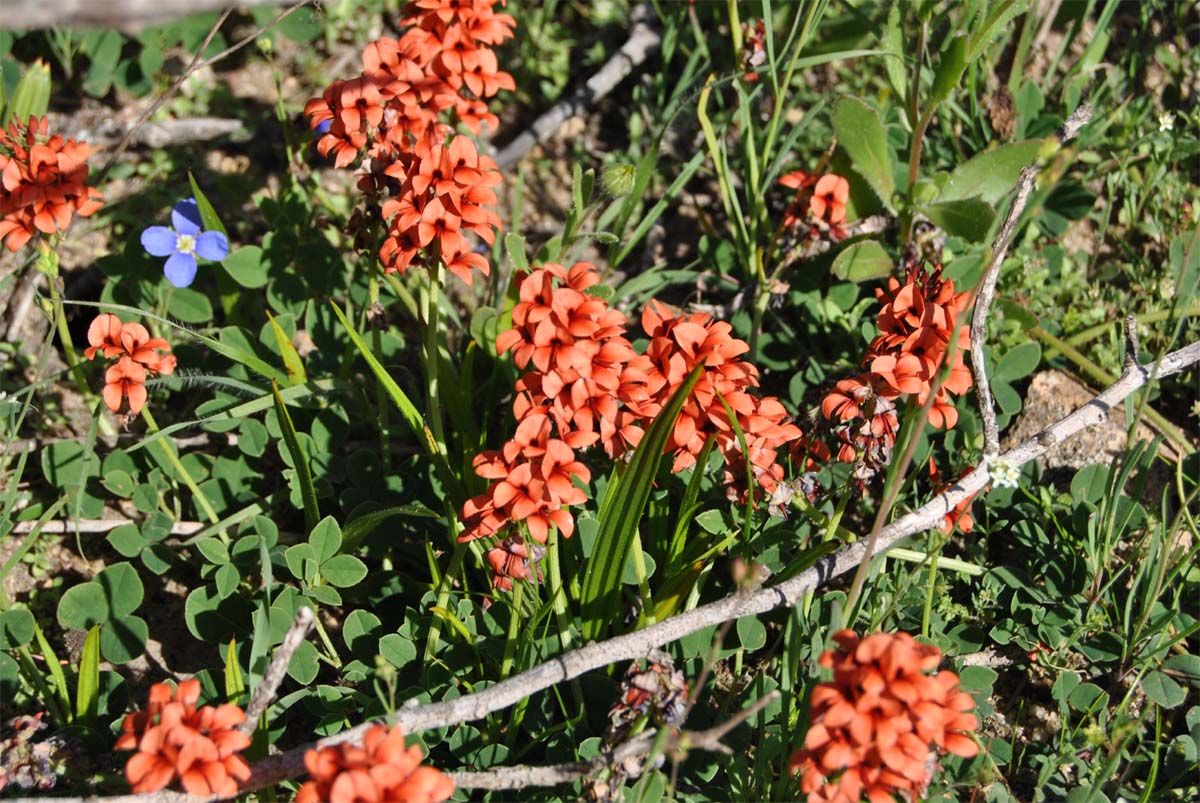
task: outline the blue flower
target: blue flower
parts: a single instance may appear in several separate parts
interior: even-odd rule
[[[197,270],[197,257],[216,262],[224,259],[229,254],[229,242],[223,233],[215,231],[203,231],[198,205],[194,198],[188,198],[175,205],[172,212],[172,228],[155,225],[144,230],[141,236],[141,242],[147,253],[157,257],[168,257],[164,267],[164,273],[173,286],[180,288],[188,287],[194,280]]]

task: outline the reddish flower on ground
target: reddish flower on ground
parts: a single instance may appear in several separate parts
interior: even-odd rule
[[[118,362],[107,369],[102,396],[107,406],[116,414],[125,410],[134,415],[140,412],[147,399],[147,392],[144,383],[150,375],[172,375],[177,365],[176,357],[170,353],[170,346],[164,339],[151,337],[145,327],[136,322],[124,323],[115,315],[104,313],[94,319],[88,330],[89,347],[85,351],[85,358],[92,359],[98,352],[107,358],[117,358]]]
[[[811,227],[807,236],[816,239],[825,231],[835,241],[846,236],[840,225],[846,221],[846,205],[849,198],[849,183],[844,177],[834,174],[812,175],[800,169],[783,175],[779,180],[780,185],[796,190],[795,196],[784,213],[783,226],[787,229],[792,229],[807,223]]]
[[[301,786],[295,798],[296,803],[436,803],[447,799],[454,792],[454,783],[447,775],[431,767],[420,765],[424,755],[418,745],[406,747],[402,730],[398,726],[391,729],[376,724],[365,732],[361,746],[346,744],[308,750],[305,755],[305,765],[311,779]]]
[[[188,793],[206,797],[212,795],[232,796],[237,794],[239,781],[250,778],[250,768],[238,753],[250,745],[250,737],[235,728],[245,720],[245,713],[237,705],[206,706],[196,709],[200,688],[199,680],[191,679],[180,683],[176,691],[165,683],[152,686],[146,710],[128,715],[123,723],[121,735],[115,745],[117,750],[137,750],[126,765],[126,776],[135,793],[155,792],[178,778]]]
[[[941,383],[930,407],[929,422],[936,428],[952,428],[959,418],[950,396],[965,393],[973,383],[962,354],[970,347],[965,330],[956,334],[958,317],[964,312],[971,294],[955,292],[954,282],[942,279],[940,267],[930,271],[915,263],[907,269],[905,283],[890,278],[887,287],[875,291],[881,306],[877,321],[881,333],[873,340],[863,361],[868,370],[854,378],[839,381],[822,402],[823,417],[836,423],[833,428],[842,445],[837,456],[841,461],[856,463],[855,480],[865,484],[888,462],[898,423],[895,413],[895,400],[904,395],[914,395],[918,403],[924,405],[945,362],[950,361],[947,378]],[[867,416],[870,422],[858,423]]]
[[[89,145],[57,135],[49,136],[46,117],[31,117],[28,121],[13,120],[6,130],[0,128],[0,238],[10,251],[16,251],[39,233],[48,235],[63,231],[69,226],[73,215],[88,217],[101,207],[100,195],[95,189],[87,186]]]
[[[116,364],[107,369],[102,396],[107,406],[115,413],[121,412],[126,399],[128,402],[128,412],[133,415],[138,414],[145,404],[148,394],[144,385],[147,375],[145,367],[123,354]]]
[[[801,774],[801,788],[810,801],[825,803],[859,803],[865,795],[871,802],[922,798],[930,780],[930,769],[939,751],[967,758],[977,755],[978,746],[968,734],[979,726],[977,718],[969,713],[975,702],[958,687],[958,677],[949,670],[927,675],[937,667],[941,656],[937,648],[916,642],[910,635],[881,633],[861,638],[851,630],[843,630],[833,637],[840,649],[824,652],[819,664],[834,671],[833,681],[819,684],[812,693],[811,725],[802,748],[792,756],[789,768]]]
[[[809,204],[809,210],[814,217],[826,219],[829,224],[835,226],[843,222],[846,216],[846,205],[849,195],[849,185],[847,180],[839,175],[828,174],[821,177],[816,183]]]

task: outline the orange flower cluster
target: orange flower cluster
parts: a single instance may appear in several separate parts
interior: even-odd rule
[[[673,473],[692,466],[708,438],[715,437],[717,447],[725,457],[727,486],[736,498],[737,472],[744,471],[745,456],[721,398],[731,407],[745,438],[756,483],[769,495],[783,477],[783,468],[775,462],[779,448],[802,437],[802,431],[788,420],[787,411],[776,397],[754,397],[746,391],[758,385],[758,370],[748,362],[736,358],[750,349],[746,342],[731,336],[731,325],[700,314],[676,317],[652,300],[642,311],[642,327],[651,341],[643,356],[651,363],[645,382],[651,398],[631,406],[635,413],[647,422],[657,415],[698,364],[705,367],[686,401],[666,446],[674,455]]]
[[[366,730],[361,747],[347,744],[308,750],[305,755],[305,764],[311,779],[301,786],[295,798],[296,803],[379,803],[384,800],[393,803],[438,803],[447,799],[454,792],[454,784],[450,777],[434,768],[421,765],[423,751],[416,745],[406,748],[403,732],[399,727],[389,729],[381,724]]]
[[[230,797],[238,793],[238,781],[250,778],[250,767],[238,753],[250,745],[251,738],[235,729],[245,720],[245,713],[234,704],[196,708],[200,691],[200,681],[192,679],[180,682],[177,692],[165,683],[152,686],[146,710],[128,715],[123,723],[121,735],[115,745],[116,750],[137,750],[126,765],[126,776],[136,794],[161,790],[178,777],[187,793],[204,797],[215,795]]]
[[[117,358],[117,362],[108,368],[102,396],[107,406],[115,413],[121,413],[127,399],[129,413],[135,415],[140,412],[147,399],[147,392],[144,384],[148,377],[156,374],[167,375],[174,373],[177,360],[170,352],[170,345],[162,338],[152,338],[144,326],[138,323],[122,323],[115,314],[102,313],[93,320],[88,331],[89,346],[85,351],[85,357],[90,360],[99,352],[107,359]],[[162,355],[159,351],[169,352]]]
[[[810,221],[816,227],[809,233],[813,236],[819,236],[821,228],[827,228],[832,239],[839,240],[845,236],[840,224],[846,221],[846,206],[849,196],[849,183],[844,177],[834,174],[826,174],[819,177],[797,170],[786,174],[778,180],[782,186],[796,190],[795,197],[784,212],[783,227],[790,229]]]
[[[841,445],[837,458],[863,467],[859,481],[865,482],[887,463],[898,429],[895,400],[903,395],[912,394],[924,405],[944,360],[950,360],[949,376],[939,388],[928,416],[934,427],[950,429],[957,421],[957,412],[950,400],[950,394],[964,394],[973,384],[962,354],[970,347],[966,331],[959,333],[953,354],[948,354],[959,318],[969,302],[970,292],[955,293],[954,281],[942,279],[940,266],[929,272],[922,265],[909,266],[904,283],[889,278],[888,288],[875,290],[882,307],[877,319],[880,333],[871,343],[864,364],[868,371],[842,381],[821,401],[824,418],[838,422],[837,432]]]
[[[59,136],[48,137],[47,118],[31,117],[28,122],[13,120],[7,130],[0,129],[0,238],[11,252],[18,250],[39,232],[47,235],[66,230],[74,213],[87,218],[101,207],[99,191],[85,185],[89,170],[86,162],[90,152],[89,145]]]
[[[513,410],[518,423],[515,435],[501,450],[482,453],[473,461],[477,475],[494,481],[486,493],[469,499],[460,515],[465,525],[460,541],[497,535],[514,523],[523,522],[533,540],[546,543],[551,525],[570,538],[575,525],[568,507],[585,502],[585,492],[575,484],[590,482],[591,472],[577,457],[575,451],[599,444],[609,458],[616,460],[640,441],[646,428],[697,366],[705,366],[668,439],[666,450],[674,455],[673,472],[690,468],[711,436],[726,459],[726,480],[735,496],[744,485],[745,456],[721,398],[729,405],[743,431],[756,484],[770,495],[783,478],[783,468],[775,463],[780,448],[802,436],[777,398],[752,396],[746,391],[757,384],[757,369],[736,357],[748,351],[747,344],[732,337],[730,325],[701,315],[676,317],[654,301],[642,311],[642,325],[650,341],[644,354],[637,354],[625,335],[627,318],[588,290],[600,281],[595,266],[583,262],[570,267],[549,263],[532,271],[519,285],[519,300],[512,312],[513,325],[496,340],[498,353],[512,351],[517,368],[530,369],[518,380]],[[487,554],[496,588],[511,589],[511,579],[531,579],[528,548],[518,536],[501,542]]]
[[[495,534],[513,522],[524,522],[533,540],[546,544],[551,524],[569,538],[575,524],[567,506],[583,503],[587,496],[573,481],[589,482],[590,470],[577,459],[574,451],[601,442],[610,456],[616,456],[643,434],[634,417],[620,410],[620,402],[636,398],[644,377],[632,363],[636,355],[624,334],[626,317],[586,290],[600,281],[594,265],[579,262],[570,269],[552,262],[530,272],[520,283],[519,300],[512,312],[513,326],[497,338],[497,352],[514,351],[514,361],[519,369],[534,367],[517,382],[513,411],[518,423],[514,436],[501,450],[484,452],[474,459],[476,474],[494,481],[486,494],[474,497],[465,504],[461,517],[466,525],[461,542]]]
[[[922,799],[930,780],[938,750],[969,759],[978,753],[978,744],[967,734],[978,727],[972,697],[959,689],[959,678],[950,670],[926,675],[937,667],[941,656],[937,648],[916,642],[910,635],[881,633],[862,638],[849,629],[833,635],[840,649],[823,653],[819,664],[834,671],[833,681],[820,684],[813,690],[811,724],[803,747],[791,757],[789,768],[801,774],[801,788],[810,803],[857,803],[865,797],[873,803]]]
[[[514,90],[512,75],[499,70],[494,47],[512,36],[513,18],[493,11],[494,0],[417,0],[409,5],[402,23],[409,26],[399,40],[384,37],[367,45],[362,54],[363,72],[355,79],[334,82],[320,97],[311,99],[304,109],[314,130],[328,122],[328,130],[318,139],[317,148],[322,155],[333,156],[336,167],[350,166],[364,152],[371,158],[360,176],[359,186],[366,194],[387,197],[381,211],[390,228],[379,255],[387,272],[403,272],[419,258],[420,250],[435,246],[435,255],[453,272],[470,284],[472,268],[488,274],[487,259],[475,251],[462,234],[470,230],[490,244],[501,221],[489,208],[498,202],[492,188],[501,181],[494,160],[478,154],[473,144],[440,119],[446,111],[477,134],[485,122],[494,130],[499,120],[487,110],[486,100],[501,89]]]

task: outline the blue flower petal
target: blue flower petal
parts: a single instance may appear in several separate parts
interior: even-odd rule
[[[225,235],[216,231],[206,231],[197,237],[195,243],[195,253],[205,259],[216,262],[223,260],[229,253],[229,244]]]
[[[191,197],[176,204],[172,212],[172,222],[176,233],[188,235],[195,235],[202,230],[202,221],[197,202]]]
[[[191,286],[197,272],[197,263],[194,257],[189,254],[175,253],[167,259],[164,268],[164,273],[173,286],[180,288]]]
[[[144,230],[141,236],[141,242],[146,252],[152,256],[159,257],[167,256],[175,252],[177,240],[176,234],[169,228],[161,226],[153,226]]]

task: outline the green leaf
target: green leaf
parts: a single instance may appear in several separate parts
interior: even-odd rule
[[[416,659],[418,650],[411,640],[400,635],[394,633],[383,636],[379,642],[379,652],[382,657],[397,668],[402,668]]]
[[[6,127],[10,119],[14,118],[23,125],[27,125],[31,117],[42,117],[47,113],[51,90],[50,68],[46,63],[39,59],[26,68],[5,112],[4,124]]]
[[[619,617],[621,574],[637,527],[649,498],[668,438],[683,405],[701,375],[704,366],[697,366],[648,428],[629,462],[619,476],[610,481],[596,517],[601,522],[594,551],[587,564],[581,592],[582,628],[584,640],[599,639]]]
[[[308,540],[317,562],[322,564],[334,557],[340,551],[343,541],[343,534],[336,520],[331,516],[326,516],[311,530]]]
[[[78,674],[75,711],[77,718],[90,722],[96,718],[99,699],[100,629],[100,625],[95,625],[90,628],[85,640],[80,659]]]
[[[188,176],[194,199],[196,200],[204,229],[218,231],[228,237],[228,233],[212,205],[198,185],[190,170]]]
[[[917,211],[926,215],[937,225],[949,234],[961,237],[971,242],[980,242],[985,239],[990,229],[995,213],[991,206],[976,197],[961,200],[945,201],[916,207]]]
[[[127,472],[119,469],[116,469],[111,471],[105,472],[102,482],[105,488],[119,498],[127,499],[131,496],[136,487],[136,483],[131,475]]]
[[[168,310],[174,318],[186,323],[199,324],[211,322],[214,316],[212,305],[207,296],[195,290],[188,288],[172,288]]]
[[[105,593],[111,618],[115,620],[130,614],[140,606],[144,597],[144,587],[136,571],[129,562],[121,562],[109,566],[97,576],[96,581]]]
[[[1012,382],[1032,374],[1037,369],[1041,358],[1041,346],[1036,342],[1031,341],[1019,344],[1008,351],[1000,360],[993,373],[993,378],[1001,381]]]
[[[344,588],[352,587],[365,578],[368,572],[367,566],[359,559],[351,555],[339,555],[320,565],[320,574],[327,582],[335,587]]]
[[[1002,0],[990,9],[990,13],[982,20],[979,27],[972,32],[970,46],[967,56],[967,61],[972,62],[978,59],[991,41],[1001,34],[1016,17],[1028,10],[1029,6],[1029,0]],[[1099,25],[1098,30],[1105,31],[1105,25]]]
[[[946,100],[956,87],[967,66],[968,38],[961,34],[952,39],[941,55],[935,74],[930,100],[930,108]]]
[[[267,269],[262,260],[262,249],[257,246],[245,246],[232,251],[221,263],[224,269],[237,284],[248,289],[255,289],[263,287],[267,284],[269,277]]]
[[[291,340],[268,309],[265,311],[277,345],[280,352],[292,386],[307,383],[307,374],[303,362]]]
[[[877,113],[861,100],[854,97],[845,97],[838,102],[833,113],[833,124],[839,143],[850,157],[854,168],[868,183],[885,206],[891,211],[895,186],[886,131]]]
[[[139,616],[127,615],[117,619],[111,619],[102,626],[100,636],[101,655],[110,663],[119,664],[127,663],[143,653],[149,636],[149,628],[145,620]]]
[[[760,649],[766,644],[767,634],[764,624],[755,616],[747,616],[737,619],[736,626],[739,640],[743,648],[752,652]]]
[[[355,519],[347,524],[342,532],[344,548],[347,552],[357,548],[363,539],[389,518],[396,516],[408,516],[428,518],[439,518],[437,514],[422,503],[417,502],[370,512]]]
[[[230,639],[226,652],[224,668],[224,684],[227,703],[235,703],[241,698],[245,691],[245,684],[236,650],[236,640]]]
[[[1160,670],[1153,670],[1144,677],[1142,684],[1146,696],[1163,708],[1173,708],[1183,703],[1187,696],[1186,690],[1172,678]]]
[[[106,539],[113,548],[124,557],[131,558],[137,557],[149,542],[143,537],[136,524],[126,524],[111,530]]]
[[[94,97],[100,98],[107,94],[115,78],[124,38],[115,30],[90,32],[96,36],[88,44],[86,51],[91,58],[91,64],[82,85],[83,90]]]
[[[89,581],[68,589],[60,599],[57,610],[57,620],[62,627],[69,629],[88,629],[94,625],[109,620],[109,610],[105,592],[98,583]]]
[[[315,551],[310,544],[298,544],[290,547],[284,553],[285,562],[289,570],[297,580],[308,580],[312,578],[309,569],[310,562],[314,569],[318,564]]]
[[[907,97],[907,78],[903,56],[905,51],[899,3],[893,3],[890,9],[885,30],[880,43],[886,52],[883,59],[886,72],[896,96],[903,103]]]
[[[1013,189],[1023,168],[1034,163],[1044,141],[1039,139],[1019,142],[1001,146],[982,152],[956,167],[948,176],[941,190],[938,201],[950,201],[976,197],[990,204],[995,204]]]
[[[286,448],[292,459],[300,487],[306,523],[310,530],[315,526],[320,516],[313,478],[307,457],[297,437],[296,430],[279,391],[278,384],[272,379],[272,390],[276,411]]]
[[[7,650],[22,646],[30,642],[34,636],[35,622],[31,612],[24,608],[14,608],[0,613],[0,650]]]
[[[858,283],[879,279],[890,275],[894,266],[893,260],[881,244],[873,239],[853,243],[841,251],[834,260],[831,270],[837,278]]]
[[[529,266],[526,251],[526,245],[524,240],[520,235],[511,232],[504,235],[504,243],[506,254],[516,270],[520,272],[528,272]]]
[[[347,647],[353,652],[365,658],[372,657],[376,651],[376,643],[373,638],[381,627],[381,620],[374,614],[364,610],[354,610],[345,620],[342,630],[342,635]]]
[[[288,665],[287,674],[302,685],[307,685],[316,679],[319,669],[318,660],[319,656],[317,651],[310,641],[302,641]]]

